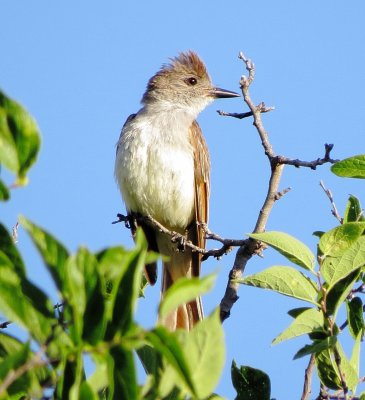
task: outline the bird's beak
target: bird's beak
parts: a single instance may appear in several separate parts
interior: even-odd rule
[[[217,98],[227,98],[240,97],[240,94],[237,93],[232,91],[227,90],[220,88],[213,88],[210,93],[212,97]]]

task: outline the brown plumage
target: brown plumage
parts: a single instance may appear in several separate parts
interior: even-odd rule
[[[197,225],[208,222],[210,182],[210,163],[208,150],[200,128],[195,119],[202,110],[217,97],[237,97],[236,93],[213,87],[205,66],[196,53],[188,51],[171,60],[171,64],[165,65],[149,80],[146,91],[142,99],[143,108],[136,114],[130,117],[124,125],[118,144],[115,174],[129,214],[149,215],[168,228],[183,234],[197,246],[205,248],[204,231]],[[178,251],[170,238],[150,224],[141,224],[147,238],[149,249],[160,252],[170,258],[163,263],[162,296],[169,287],[181,277],[200,276],[201,256],[187,247],[182,251]],[[201,299],[197,298],[173,311],[161,322],[170,330],[181,328],[189,330],[204,317]],[[156,263],[146,265],[146,275],[151,284],[155,284],[157,277]]]

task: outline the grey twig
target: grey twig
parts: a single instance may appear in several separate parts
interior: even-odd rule
[[[340,215],[337,208],[331,191],[325,187],[325,186],[322,180],[321,179],[320,184],[321,188],[323,189],[328,198],[330,202],[332,207],[331,212],[334,217],[341,223],[339,224],[343,224],[343,219]]]
[[[269,140],[268,135],[262,123],[261,114],[262,106],[256,106],[252,100],[249,93],[249,85],[253,82],[255,74],[254,64],[240,52],[239,58],[243,60],[246,66],[248,72],[248,76],[241,76],[240,84],[244,100],[248,106],[253,116],[253,123],[258,133],[266,155],[268,156],[271,168],[271,175],[267,194],[258,216],[255,227],[253,231],[255,233],[264,232],[268,218],[275,201],[283,196],[284,192],[278,192],[279,184],[284,165],[278,162],[275,158],[275,154]],[[231,309],[238,298],[238,284],[235,280],[242,276],[246,265],[249,259],[256,253],[261,250],[260,245],[256,240],[249,239],[245,244],[238,249],[233,266],[230,272],[226,290],[220,304],[220,314],[222,322],[229,317]]]
[[[234,117],[232,118],[242,119],[253,116],[253,113],[254,112],[250,111],[243,113],[229,113],[221,110],[217,110],[217,113],[221,116]],[[271,111],[275,109],[275,107],[269,106],[269,107],[265,105],[266,104],[262,102],[256,107],[261,110],[259,111],[262,113],[266,113]]]
[[[26,362],[15,369],[11,369],[0,384],[0,397],[4,394],[7,389],[18,379],[29,371],[35,368],[41,367],[46,365],[51,361],[46,357],[46,353],[49,345],[54,338],[55,331],[56,325],[54,325],[50,334],[47,338],[44,344],[40,347],[39,351],[33,354]]]
[[[292,165],[296,167],[307,167],[313,169],[325,163],[333,163],[337,161],[332,159],[329,155],[334,145],[330,144],[325,144],[325,152],[324,156],[313,161],[304,161],[276,155],[270,142],[268,134],[264,128],[261,116],[261,113],[271,111],[274,107],[266,107],[262,101],[257,107],[251,98],[249,88],[255,77],[255,67],[252,61],[250,60],[241,52],[238,57],[244,62],[249,76],[243,75],[240,80],[240,85],[242,92],[244,101],[249,108],[249,112],[241,114],[220,112],[220,115],[231,116],[237,118],[244,118],[252,116],[254,125],[260,138],[262,146],[270,164],[271,172],[267,194],[258,216],[253,232],[260,233],[265,231],[266,225],[274,203],[290,190],[290,187],[281,191],[278,190],[283,169],[285,165]],[[255,254],[259,253],[263,249],[256,240],[248,239],[237,251],[233,266],[230,272],[225,293],[220,304],[221,320],[223,321],[230,316],[231,309],[238,298],[238,285],[235,280],[242,277],[246,265],[249,259]]]
[[[309,361],[308,365],[305,371],[304,385],[302,394],[301,399],[302,400],[308,400],[311,393],[311,385],[313,373],[313,371],[315,364],[315,358],[313,354],[312,354]]]
[[[211,257],[219,259],[224,255],[231,251],[232,247],[236,247],[244,245],[249,239],[231,239],[223,238],[209,230],[206,224],[199,223],[199,228],[204,230],[206,238],[209,240],[213,240],[222,243],[221,247],[217,249],[209,249],[201,248],[192,243],[191,241],[187,240],[185,235],[169,229],[150,216],[133,215],[133,217],[137,222],[147,222],[157,228],[166,235],[170,236],[173,243],[184,244],[181,248],[178,245],[178,250],[182,250],[186,247],[190,248],[193,252],[197,252],[203,255],[202,259],[203,261]],[[133,224],[129,216],[118,213],[117,216],[118,219],[112,222],[114,224],[123,222],[129,230]]]
[[[12,232],[12,236],[14,243],[17,243],[18,241],[18,232],[19,224],[18,220],[14,226],[13,225]]]
[[[331,144],[325,144],[325,153],[323,157],[322,158],[318,158],[312,161],[305,161],[297,159],[292,159],[282,156],[277,156],[277,162],[282,164],[291,165],[297,167],[297,168],[302,167],[306,167],[311,169],[314,170],[319,166],[324,165],[322,164],[329,163],[334,164],[334,163],[339,161],[340,160],[332,159],[330,156],[331,151],[335,145]]]

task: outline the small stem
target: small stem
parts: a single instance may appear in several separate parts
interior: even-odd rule
[[[334,217],[341,223],[339,224],[343,224],[343,219],[340,215],[337,208],[331,191],[325,187],[325,186],[322,180],[321,179],[320,184],[321,188],[323,189],[328,198],[330,202],[332,207],[331,212]]]
[[[311,394],[311,387],[313,371],[315,364],[315,358],[313,354],[312,354],[309,361],[308,365],[305,371],[305,375],[303,391],[302,395],[301,400],[305,400],[309,399],[309,395]]]

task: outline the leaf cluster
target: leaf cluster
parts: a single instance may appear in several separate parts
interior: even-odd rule
[[[323,385],[329,389],[340,390],[346,395],[350,392],[354,395],[360,380],[360,344],[363,338],[365,328],[363,315],[364,307],[361,296],[364,292],[365,240],[365,221],[359,199],[350,195],[345,211],[342,224],[326,232],[314,232],[319,238],[317,253],[313,254],[308,247],[297,239],[285,233],[275,231],[248,235],[253,239],[263,242],[280,253],[291,263],[298,267],[279,265],[273,266],[239,280],[241,284],[272,290],[283,295],[305,302],[307,306],[291,309],[288,314],[294,319],[289,327],[273,340],[273,344],[304,335],[308,335],[309,343],[296,352],[294,359],[310,355],[314,357],[319,377]],[[353,346],[350,358],[344,353],[341,343],[341,336],[347,327],[353,341]],[[344,304],[347,320],[343,325],[338,323],[339,310]]]

